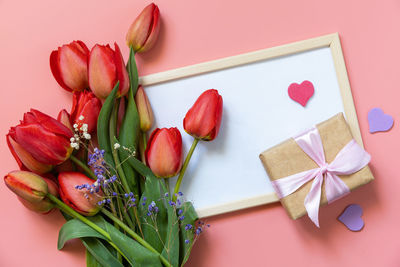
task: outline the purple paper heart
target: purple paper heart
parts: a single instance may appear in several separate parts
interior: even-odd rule
[[[384,113],[382,109],[378,108],[373,108],[368,112],[368,116],[369,128],[370,133],[381,132],[390,130],[392,127],[394,122],[392,116],[389,115]]]
[[[354,231],[360,231],[364,226],[364,222],[362,218],[361,217],[363,213],[363,211],[360,205],[356,204],[350,204],[352,205],[347,206],[340,216],[339,215],[338,220],[344,224],[349,230]]]

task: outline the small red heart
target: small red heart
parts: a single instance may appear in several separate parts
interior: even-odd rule
[[[314,92],[314,88],[313,84],[309,81],[305,80],[301,84],[293,83],[289,86],[288,91],[289,97],[300,104],[304,107],[305,107],[309,99],[313,96]]]

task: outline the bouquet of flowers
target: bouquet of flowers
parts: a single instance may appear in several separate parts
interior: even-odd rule
[[[135,54],[149,50],[156,42],[160,26],[159,8],[152,3],[146,7],[129,28],[126,38],[130,53],[126,66],[120,50],[116,42],[113,50],[109,45],[95,45],[90,51],[82,41],[75,41],[60,47],[50,54],[51,71],[59,85],[72,93],[72,111],[61,110],[56,119],[34,109],[26,113],[19,125],[12,127],[6,137],[8,145],[20,168],[7,174],[4,178],[6,186],[17,195],[21,203],[30,210],[45,214],[56,208],[61,211],[67,221],[59,231],[58,248],[62,249],[69,239],[80,238],[86,248],[87,266],[183,266],[188,259],[194,243],[207,225],[199,221],[191,202],[185,200],[179,190],[184,174],[194,150],[199,141],[212,141],[218,134],[222,113],[222,98],[215,89],[204,91],[187,113],[183,121],[185,131],[194,137],[193,144],[183,162],[182,138],[178,128],[156,128],[147,139],[147,133],[153,126],[153,113],[144,89],[139,85]],[[170,191],[167,179],[179,174],[175,189]]]

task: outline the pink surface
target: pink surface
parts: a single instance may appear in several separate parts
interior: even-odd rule
[[[398,171],[399,128],[396,124],[391,131],[372,135],[368,133],[367,113],[370,108],[379,106],[396,119],[400,116],[398,106],[400,95],[398,85],[400,55],[399,48],[400,2],[395,0],[349,1],[345,0],[329,1],[308,0],[304,1],[231,1],[227,0],[175,1],[158,1],[163,21],[160,40],[153,51],[140,57],[139,63],[143,74],[156,72],[335,32],[340,33],[345,57],[365,145],[372,156],[371,168],[376,176],[376,181],[358,190],[349,196],[321,210],[320,217],[321,229],[317,229],[307,218],[296,221],[289,220],[280,204],[260,207],[208,219],[211,226],[196,245],[188,266],[291,266],[400,266],[400,231],[399,222],[400,182]],[[125,32],[134,18],[149,1],[118,1],[118,4],[103,0],[80,1],[62,0],[20,1],[0,0],[0,68],[1,134],[5,136],[9,126],[16,124],[30,106],[55,116],[61,108],[70,108],[71,96],[59,87],[51,75],[48,56],[57,46],[79,38],[89,44],[118,42],[126,59],[128,50],[124,43]],[[0,234],[0,266],[85,266],[84,250],[79,241],[69,243],[62,252],[56,250],[57,233],[63,222],[58,212],[43,216],[32,213],[19,204],[13,194],[2,184],[0,188],[1,207]],[[363,206],[365,226],[360,233],[349,232],[336,218],[349,203],[357,203]],[[4,174],[17,167],[3,139],[0,143],[1,171]],[[246,93],[251,93],[251,88],[243,88]]]

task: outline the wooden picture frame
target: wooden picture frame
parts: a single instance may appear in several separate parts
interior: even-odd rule
[[[363,144],[351,90],[344,59],[342,52],[341,45],[338,32],[331,34],[292,43],[238,55],[215,60],[149,75],[140,77],[140,83],[145,87],[194,76],[226,69],[285,56],[325,47],[329,47],[332,55],[338,83],[343,103],[345,116],[355,140],[363,147]],[[202,218],[233,211],[275,202],[279,201],[277,197],[273,192],[271,194],[245,199],[224,204],[197,210],[199,217]]]

